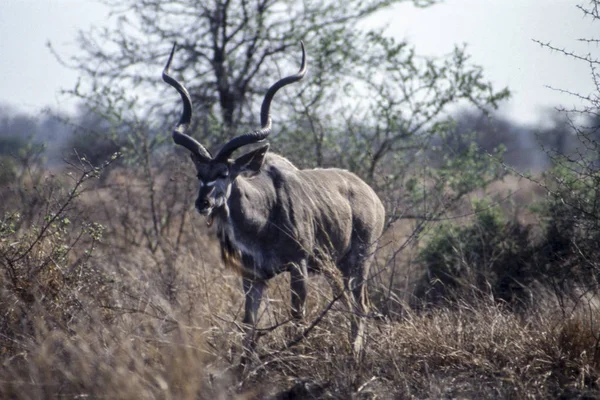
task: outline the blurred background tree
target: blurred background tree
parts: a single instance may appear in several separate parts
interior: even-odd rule
[[[544,241],[545,249],[550,255],[547,269],[547,275],[559,293],[571,294],[573,288],[583,288],[596,294],[600,286],[600,269],[598,241],[600,237],[600,141],[600,97],[600,73],[598,69],[600,61],[593,51],[600,42],[596,37],[577,39],[588,44],[590,48],[589,53],[578,53],[551,43],[535,40],[543,47],[575,61],[588,65],[591,78],[589,92],[574,92],[566,88],[557,87],[552,89],[571,94],[584,102],[582,107],[557,107],[558,115],[547,132],[546,143],[541,142],[553,167],[545,171],[543,185],[547,192],[547,200],[541,204],[540,212],[545,222]],[[600,3],[596,0],[591,0],[586,3],[578,5],[584,16],[596,23],[600,22]]]
[[[81,72],[80,83],[70,92],[81,99],[87,108],[111,123],[113,131],[121,131],[120,150],[138,166],[151,161],[178,119],[181,106],[177,93],[161,81],[160,74],[173,41],[180,47],[174,61],[172,74],[185,83],[193,99],[195,116],[191,133],[209,148],[214,148],[233,136],[257,127],[259,106],[267,87],[278,77],[296,71],[300,56],[299,40],[304,40],[308,54],[309,74],[300,85],[284,89],[273,106],[274,132],[271,138],[274,150],[283,154],[301,167],[336,166],[347,168],[359,174],[373,186],[395,196],[416,175],[423,175],[419,185],[410,184],[410,190],[422,191],[427,179],[427,186],[447,190],[446,179],[450,171],[470,180],[456,185],[461,187],[454,198],[499,176],[501,171],[490,167],[486,156],[476,151],[455,152],[444,163],[447,172],[440,174],[430,169],[431,157],[438,159],[444,155],[425,152],[435,137],[443,137],[453,126],[450,114],[460,106],[470,105],[488,111],[509,95],[506,89],[497,91],[485,79],[481,68],[471,63],[464,47],[456,47],[452,53],[440,58],[419,57],[412,46],[386,36],[383,29],[369,29],[368,17],[396,2],[387,0],[351,1],[342,7],[332,1],[297,2],[282,0],[248,2],[244,0],[205,2],[189,0],[107,1],[117,21],[114,27],[81,32],[78,38],[79,54],[63,62]],[[415,208],[413,215],[436,208],[419,204],[403,204],[403,209]],[[445,205],[444,195],[426,197]],[[417,6],[431,6],[436,1],[414,1]],[[424,197],[404,196],[422,203]],[[466,168],[471,172],[462,174],[458,170]],[[459,162],[466,157],[472,162]]]

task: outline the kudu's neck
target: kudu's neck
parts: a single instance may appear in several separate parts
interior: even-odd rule
[[[287,159],[276,154],[267,153],[264,163],[259,172],[252,174],[242,174],[236,177],[231,186],[227,201],[221,206],[215,209],[213,213],[215,220],[221,228],[234,223],[239,224],[254,223],[258,220],[268,217],[269,211],[277,201],[277,188],[285,178],[286,173],[292,173],[298,169]]]

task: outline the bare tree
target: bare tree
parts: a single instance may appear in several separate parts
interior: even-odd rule
[[[218,0],[210,3],[194,0],[168,0],[120,1],[104,0],[117,18],[115,28],[81,32],[78,39],[81,52],[67,62],[82,72],[85,84],[88,77],[93,80],[88,88],[78,87],[74,92],[85,97],[92,104],[115,110],[137,100],[130,94],[132,85],[136,87],[135,95],[164,90],[157,86],[156,71],[159,61],[167,55],[164,44],[177,39],[187,58],[176,72],[190,80],[190,92],[196,108],[203,117],[194,130],[200,130],[203,138],[217,142],[235,133],[240,124],[248,125],[247,116],[256,96],[262,94],[269,77],[277,74],[277,66],[270,62],[276,54],[285,54],[287,49],[302,39],[313,48],[312,43],[346,35],[359,21],[396,1],[380,0],[351,0],[340,7],[338,3],[329,1],[301,2],[286,0]],[[344,57],[350,50],[340,48],[341,42],[328,52]],[[155,102],[146,109],[153,114],[160,105]],[[434,0],[415,2],[430,5]],[[108,105],[107,93],[111,99]]]
[[[464,47],[457,47],[453,53],[439,59],[420,57],[408,43],[393,40],[380,30],[361,29],[360,23],[367,17],[403,0],[352,0],[340,7],[338,2],[323,0],[298,3],[290,0],[220,0],[209,3],[191,0],[169,0],[121,1],[105,0],[117,18],[115,27],[81,33],[79,37],[80,53],[66,62],[83,73],[81,83],[72,92],[116,122],[125,121],[132,125],[131,132],[163,132],[167,127],[165,117],[174,111],[171,102],[157,101],[156,93],[165,90],[157,84],[156,73],[159,61],[168,55],[164,44],[177,40],[185,58],[175,71],[187,81],[195,110],[201,117],[193,123],[189,130],[209,148],[253,126],[259,99],[273,77],[288,66],[287,49],[302,39],[311,50],[311,78],[304,83],[298,95],[276,105],[279,130],[272,135],[273,143],[301,166],[341,165],[371,180],[384,172],[394,182],[401,178],[408,165],[415,165],[415,155],[428,146],[431,135],[444,129],[449,107],[458,102],[467,102],[481,108],[493,106],[509,95],[507,90],[495,91],[485,79],[480,68],[470,63]],[[436,1],[412,1],[419,6],[431,5]],[[381,187],[384,182],[373,182]]]

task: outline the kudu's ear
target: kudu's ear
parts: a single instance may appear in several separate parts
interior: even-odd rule
[[[234,168],[236,173],[249,172],[258,173],[263,164],[266,155],[269,148],[269,144],[265,145],[241,156],[234,161]]]

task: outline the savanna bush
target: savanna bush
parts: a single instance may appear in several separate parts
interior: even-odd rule
[[[538,205],[537,211],[544,221],[544,236],[539,248],[545,257],[544,262],[545,274],[552,284],[563,290],[574,284],[596,291],[600,274],[600,248],[598,244],[600,240],[600,173],[591,161],[582,158],[576,161],[561,157],[561,162],[546,173],[546,187],[548,192],[546,200]]]
[[[36,321],[41,319],[48,327],[68,331],[70,322],[83,315],[87,294],[93,293],[100,298],[104,287],[102,274],[90,268],[89,261],[97,243],[101,238],[103,229],[101,225],[88,220],[83,216],[77,200],[88,182],[100,173],[100,169],[82,163],[80,169],[69,174],[65,181],[55,177],[47,177],[37,186],[28,191],[28,196],[35,197],[35,201],[5,206],[0,221],[0,313],[0,346],[3,352],[11,354],[21,351],[28,339],[34,338]],[[35,204],[35,209],[28,209],[29,204]]]
[[[0,155],[0,185],[6,185],[12,182],[16,179],[17,175],[16,170],[16,164],[13,158],[9,156]]]
[[[509,302],[525,300],[526,288],[535,277],[531,267],[533,252],[530,228],[523,225],[515,219],[506,219],[498,207],[494,207],[486,202],[475,203],[475,216],[472,224],[460,225],[455,222],[445,222],[435,227],[432,235],[419,254],[419,261],[424,269],[424,275],[418,285],[415,293],[418,301],[438,303],[472,296],[491,295],[498,299]]]
[[[473,221],[465,225],[454,221],[441,223],[436,227],[419,254],[419,261],[424,269],[424,275],[417,286],[416,293],[417,300],[435,303],[453,301],[472,295],[492,295],[495,299],[514,304],[524,304],[534,299],[534,287],[550,288],[557,298],[566,296],[575,297],[586,291],[596,294],[600,275],[600,265],[598,261],[600,254],[600,173],[582,159],[575,161],[561,158],[563,162],[545,173],[543,185],[547,192],[547,196],[530,208],[540,222],[539,226],[525,225],[516,218],[504,216],[500,207],[493,207],[487,202],[475,203]]]

